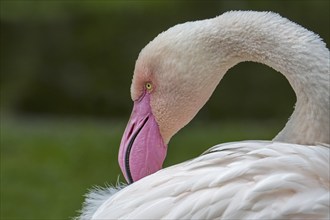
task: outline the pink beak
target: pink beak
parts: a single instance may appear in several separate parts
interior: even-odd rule
[[[132,113],[129,121],[124,133],[121,141],[118,159],[121,169],[128,183],[131,183],[140,179],[161,169],[164,160],[166,156],[167,147],[164,143],[160,133],[159,127],[151,110],[150,101],[150,93],[145,92],[139,100],[135,101]]]

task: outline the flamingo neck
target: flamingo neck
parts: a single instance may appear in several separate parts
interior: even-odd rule
[[[295,106],[295,110],[284,128],[273,140],[290,143],[307,144],[326,143],[330,143],[330,124],[329,120],[330,116],[329,92],[330,88],[329,61],[329,51],[319,37],[313,33],[294,23],[276,14],[264,13],[248,13],[236,17],[230,13],[228,13],[213,19],[210,31],[204,33],[211,34],[206,38],[213,39],[211,44],[215,45],[221,53],[217,60],[218,64],[224,64],[218,71],[213,72],[214,77],[220,80],[228,69],[240,62],[247,61],[252,61],[266,64],[284,75],[287,79],[295,92],[297,101]],[[214,27],[221,27],[221,30],[214,31]]]

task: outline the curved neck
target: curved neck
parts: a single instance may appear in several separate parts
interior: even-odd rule
[[[255,12],[229,12],[213,19],[207,20],[204,24],[204,30],[200,32],[206,34],[200,39],[209,39],[204,45],[203,50],[211,60],[209,65],[217,66],[217,71],[208,72],[212,75],[213,80],[205,83],[214,84],[214,78],[218,83],[228,69],[240,62],[247,61],[252,61],[265,64],[273,68],[284,75],[287,79],[295,92],[297,100],[294,112],[284,128],[273,140],[285,142],[303,144],[330,143],[330,120],[329,91],[330,87],[329,62],[329,51],[319,37],[313,33],[294,23],[273,13]]]
[[[206,101],[199,106],[201,108],[212,94],[217,85],[228,69],[240,62],[247,61],[259,62],[268,65],[284,75],[287,79],[295,92],[297,100],[294,112],[281,132],[273,140],[291,143],[306,144],[329,143],[330,121],[329,89],[330,84],[329,65],[329,51],[318,36],[302,27],[274,13],[262,12],[229,12],[212,19],[187,23],[177,27],[177,30],[187,29],[190,33],[189,40],[181,41],[182,48],[187,47],[182,53],[190,50],[190,55],[184,59],[189,61],[192,67],[187,72],[192,79],[202,79],[194,85],[195,91],[188,91]],[[203,78],[199,77],[203,72]],[[175,27],[172,31],[176,31]]]

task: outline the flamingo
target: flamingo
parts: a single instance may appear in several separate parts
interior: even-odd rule
[[[160,34],[141,51],[137,60],[131,87],[131,95],[134,105],[132,113],[121,142],[118,159],[122,171],[129,185],[125,186],[100,188],[89,193],[79,219],[328,219],[330,206],[329,147],[330,138],[329,51],[319,36],[297,24],[273,12],[231,11],[211,19],[189,22],[177,25]],[[197,158],[169,167],[162,169],[162,165],[166,155],[167,145],[173,135],[190,122],[207,101],[228,69],[243,61],[251,61],[266,64],[284,75],[296,93],[296,103],[294,112],[281,132],[271,141],[251,140],[219,144],[211,148]]]

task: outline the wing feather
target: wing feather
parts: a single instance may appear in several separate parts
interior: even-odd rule
[[[132,184],[112,195],[104,202],[93,215],[93,219],[225,219],[236,218],[252,219],[281,218],[302,219],[307,218],[311,219],[329,218],[330,198],[329,159],[330,155],[328,146],[309,146],[267,141],[244,141],[217,145],[212,148],[199,157],[184,163],[163,169]]]

